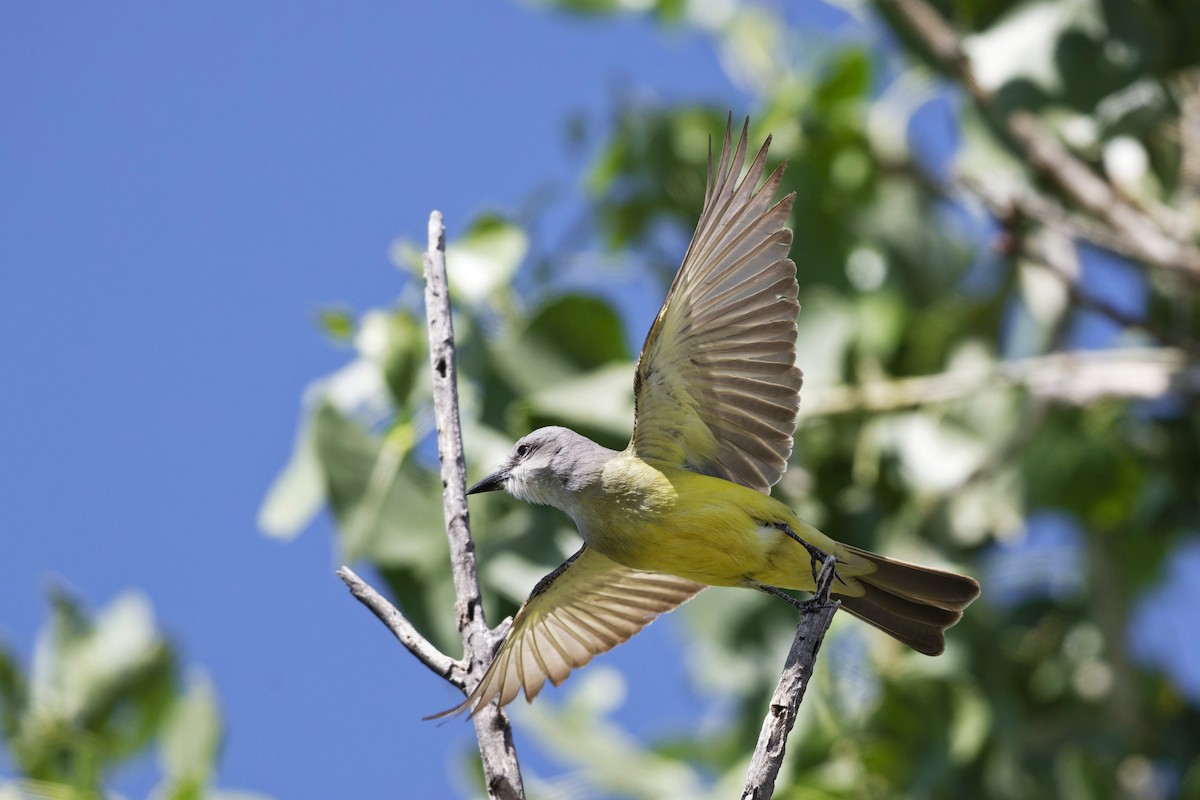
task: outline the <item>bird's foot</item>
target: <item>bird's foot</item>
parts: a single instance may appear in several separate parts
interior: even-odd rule
[[[801,600],[774,586],[757,583],[752,583],[753,587],[765,593],[782,599],[794,607],[802,614],[807,614],[825,608],[830,602],[828,591],[828,584],[807,600]]]
[[[819,595],[814,595],[813,597],[801,602],[799,608],[801,613],[806,614],[811,612],[815,613],[823,608],[830,602],[828,596],[823,597]]]

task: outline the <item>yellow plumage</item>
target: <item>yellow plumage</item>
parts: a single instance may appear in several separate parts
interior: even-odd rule
[[[811,591],[813,586],[810,554],[777,526],[786,525],[818,549],[839,557],[838,574],[847,582],[836,590],[854,596],[863,594],[854,577],[874,570],[873,564],[848,552],[834,540],[800,520],[790,508],[771,497],[725,480],[675,468],[657,468],[628,453],[623,453],[605,464],[594,502],[580,503],[582,510],[575,520],[589,546],[616,562],[632,569],[669,573],[704,584],[726,586],[749,586],[758,583],[789,589]]]

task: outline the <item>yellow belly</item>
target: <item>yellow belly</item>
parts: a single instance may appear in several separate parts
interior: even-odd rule
[[[599,489],[576,518],[587,544],[620,564],[636,569],[664,572],[712,585],[741,586],[761,583],[783,588],[809,590],[813,588],[811,560],[807,550],[777,526],[785,525],[812,545],[848,563],[838,566],[843,579],[874,569],[867,561],[851,556],[832,539],[800,520],[791,509],[770,497],[731,482],[678,469],[656,468],[624,453],[608,463]]]

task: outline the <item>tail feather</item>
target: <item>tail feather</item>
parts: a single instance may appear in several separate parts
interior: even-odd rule
[[[877,567],[874,572],[856,577],[866,592],[859,597],[841,596],[842,605],[848,612],[887,633],[911,648],[927,655],[938,655],[944,651],[944,631],[959,621],[963,611],[980,593],[978,582],[969,577],[892,559],[853,547],[845,546],[852,553],[868,560]]]
[[[843,608],[855,616],[881,630],[914,650],[930,656],[940,655],[945,650],[944,631],[962,616],[956,612],[948,612],[953,614],[952,621],[945,623],[914,620],[904,614],[911,602],[873,586],[865,585],[866,593],[859,597],[840,597]]]

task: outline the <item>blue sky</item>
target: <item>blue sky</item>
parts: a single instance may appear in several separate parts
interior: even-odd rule
[[[401,289],[387,249],[397,235],[421,239],[430,209],[444,210],[452,236],[479,210],[516,207],[541,182],[577,187],[586,163],[563,145],[566,114],[579,111],[603,123],[618,88],[728,104],[736,115],[747,110],[703,39],[683,34],[664,37],[647,22],[585,23],[504,3],[161,4],[121,2],[100,5],[5,4],[0,12],[0,336],[1,412],[0,502],[0,637],[26,659],[46,614],[46,586],[63,582],[96,609],[130,587],[146,592],[186,663],[202,665],[215,681],[228,726],[219,784],[292,797],[446,796],[457,756],[471,742],[470,726],[421,724],[418,717],[451,704],[454,694],[408,656],[340,586],[326,521],[288,546],[262,537],[253,526],[258,503],[290,449],[302,388],[346,359],[315,330],[314,311],[333,302],[360,309],[387,304]],[[660,626],[609,659],[617,667],[671,646],[670,626]],[[115,788],[142,797],[157,773],[150,759],[123,773]],[[665,689],[646,680],[631,689],[648,697]]]

